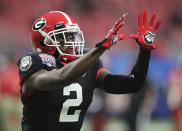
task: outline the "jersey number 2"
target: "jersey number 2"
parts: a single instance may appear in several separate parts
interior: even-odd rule
[[[70,115],[68,115],[68,111],[70,107],[73,107],[78,106],[82,103],[83,99],[82,94],[82,88],[80,84],[76,83],[72,84],[68,86],[64,87],[63,92],[63,96],[69,96],[71,91],[75,91],[76,93],[77,98],[75,99],[67,99],[63,104],[63,105],[60,115],[59,122],[74,122],[78,121],[81,110],[75,110],[74,114]]]

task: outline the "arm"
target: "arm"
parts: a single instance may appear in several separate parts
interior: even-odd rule
[[[97,82],[101,84],[98,85],[106,91],[104,92],[115,94],[123,94],[137,92],[141,89],[145,80],[149,65],[150,56],[151,52],[150,51],[146,51],[142,49],[140,49],[140,50],[137,61],[132,70],[130,74],[131,75],[115,75],[110,73],[106,70],[103,70],[101,71]]]
[[[117,35],[118,30],[122,27],[124,23],[123,22],[124,18],[126,15],[124,14],[114,25],[112,29],[110,31],[105,39],[101,42],[97,44],[96,43],[96,47],[78,59],[72,62],[71,62],[62,68],[61,69],[49,71],[45,70],[41,70],[33,74],[28,78],[24,81],[22,90],[24,94],[25,93],[34,93],[35,90],[47,91],[52,90],[60,89],[74,82],[86,72],[96,61],[104,52],[105,50],[109,48],[113,45],[119,40],[124,39],[124,35]]]
[[[78,59],[64,66],[63,68],[55,70],[49,71],[43,69],[31,75],[28,79],[24,81],[22,91],[25,92],[31,92],[35,89],[36,90],[43,90],[41,91],[53,90],[63,88],[63,87],[72,83],[75,81],[84,74],[103,53],[106,49],[102,48],[94,48],[86,54],[84,55]]]
[[[143,26],[142,23],[142,15],[143,14],[139,13],[138,18],[138,34],[131,34],[130,37],[136,40],[136,41],[140,47],[140,52],[138,58],[138,59],[129,76],[108,74],[110,73],[109,72],[105,70],[101,70],[100,75],[97,81],[98,86],[104,88],[105,91],[109,93],[118,94],[122,94],[136,92],[140,90],[145,80],[148,69],[151,51],[151,50],[155,48],[154,40],[155,36],[155,32],[159,26],[161,22],[159,19],[153,29],[152,27],[156,16],[154,13],[150,21],[149,25],[147,25],[147,11],[144,11],[143,18]]]

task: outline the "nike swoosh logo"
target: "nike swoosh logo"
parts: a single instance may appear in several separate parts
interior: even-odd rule
[[[85,76],[87,72],[85,74],[84,73],[82,77],[84,77]]]
[[[130,75],[130,78],[134,79],[134,75]]]

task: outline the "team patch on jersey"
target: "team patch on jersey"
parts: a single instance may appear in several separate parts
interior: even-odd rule
[[[31,67],[32,63],[32,57],[30,56],[25,56],[25,57],[21,59],[20,68],[21,71],[26,71]]]
[[[50,67],[56,67],[56,62],[54,57],[50,55],[46,54],[39,54],[40,58],[41,57],[43,64],[45,64]]]

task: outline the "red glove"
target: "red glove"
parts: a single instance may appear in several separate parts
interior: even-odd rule
[[[159,19],[156,23],[154,27],[152,27],[155,19],[156,18],[156,14],[155,13],[153,14],[151,19],[149,25],[147,25],[147,12],[145,9],[143,16],[143,26],[142,23],[142,13],[139,13],[138,16],[138,34],[130,34],[130,36],[131,38],[136,40],[141,47],[145,50],[151,50],[155,48],[154,40],[155,38],[155,32],[158,28],[162,21]]]
[[[121,17],[120,17],[118,21],[116,21],[114,25],[111,30],[110,30],[108,34],[104,40],[97,44],[96,43],[96,47],[101,47],[108,48],[108,49],[113,45],[116,43],[118,43],[116,42],[125,38],[125,35],[123,34],[118,35],[118,33],[117,35],[119,29],[124,25],[124,19],[127,15],[127,13],[125,14]]]

